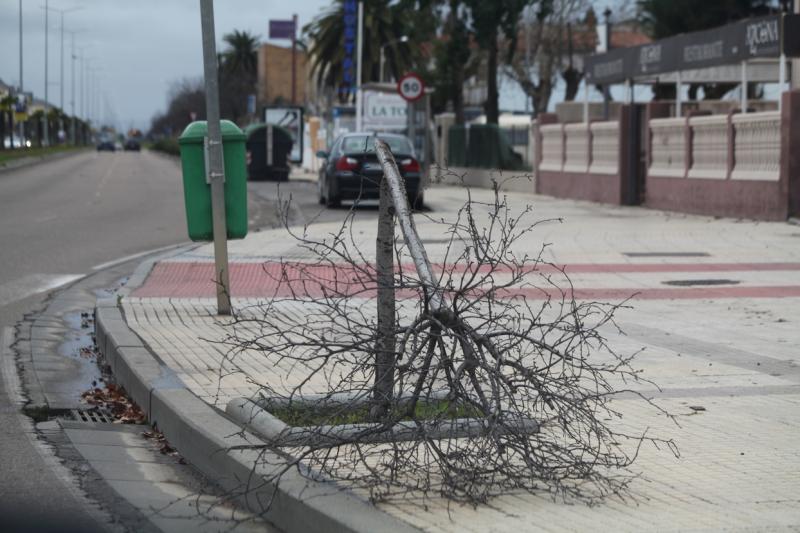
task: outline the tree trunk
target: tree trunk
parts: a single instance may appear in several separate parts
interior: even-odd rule
[[[455,117],[455,123],[462,126],[465,122],[463,89],[464,81],[464,74],[463,69],[457,69],[455,75],[453,92],[452,97],[453,106]]]
[[[488,50],[487,81],[487,100],[485,105],[486,119],[487,124],[499,124],[499,99],[497,83],[497,72],[498,48],[496,34],[490,38]]]
[[[0,150],[6,149],[5,148],[6,115],[5,111],[0,111]],[[13,144],[13,128],[11,138]]]
[[[394,211],[387,179],[383,178],[380,185],[378,232],[376,243],[377,292],[377,336],[375,348],[375,383],[373,393],[373,406],[370,412],[371,417],[376,420],[382,418],[388,411],[393,395],[395,360],[395,307],[393,254],[394,228]]]
[[[583,73],[571,67],[561,72],[566,85],[565,92],[565,101],[574,101],[576,97],[581,82],[583,78]]]

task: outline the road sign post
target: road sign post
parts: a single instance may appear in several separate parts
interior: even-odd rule
[[[215,264],[217,287],[216,293],[218,314],[223,315],[231,315],[229,273],[224,188],[225,177],[223,167],[217,67],[213,5],[213,0],[200,0],[203,47],[208,135],[208,165],[207,170],[211,188]]]

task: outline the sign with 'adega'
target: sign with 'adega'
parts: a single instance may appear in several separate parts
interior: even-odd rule
[[[364,90],[364,103],[363,126],[365,130],[371,131],[404,130],[407,126],[407,114],[408,104],[402,97],[395,93],[382,92],[378,91]]]

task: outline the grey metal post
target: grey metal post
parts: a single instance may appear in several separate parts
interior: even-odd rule
[[[589,85],[584,79],[583,112],[583,122],[589,124]]]
[[[24,96],[23,73],[23,23],[22,4],[22,0],[19,0],[19,92]],[[24,122],[20,120],[19,126],[20,130],[19,137],[23,148],[25,143]]]
[[[425,100],[425,111],[424,134],[425,151],[424,156],[424,176],[430,177],[430,171],[432,155],[432,142],[430,130],[431,106],[430,97],[430,93],[426,92],[424,96]]]
[[[70,77],[71,81],[71,113],[70,136],[71,142],[74,146],[76,143],[75,120],[75,58],[76,60],[75,51],[75,33],[74,30],[71,34],[71,73]]]
[[[744,115],[747,113],[748,98],[747,91],[747,60],[741,62],[741,97],[740,101],[741,111]]]
[[[48,77],[48,50],[49,18],[48,20],[49,12],[49,1],[45,0],[45,59],[44,66],[45,70],[44,95],[44,125],[43,132],[44,142],[42,143],[45,147],[49,145],[49,131],[47,114],[48,110],[48,86],[49,82]]]
[[[225,179],[223,166],[218,83],[213,4],[213,0],[200,0],[207,116],[208,134],[208,167],[207,171],[211,187],[215,264],[217,278],[217,308],[220,315],[231,315],[230,292],[224,188]]]
[[[778,103],[778,107],[779,111],[782,110],[782,95],[785,90],[786,92],[786,55],[782,52],[779,58],[779,86]]]
[[[791,64],[791,76],[790,89],[800,89],[800,58],[793,58]],[[794,8],[793,10],[795,14],[800,14],[800,0],[794,0]]]
[[[677,71],[676,74],[676,117],[682,117],[682,76],[681,71]]]
[[[380,186],[378,232],[376,242],[377,294],[377,336],[375,350],[375,376],[374,401],[378,411],[373,413],[376,417],[390,404],[393,390],[396,339],[394,334],[395,324],[394,257],[394,217],[395,211],[392,201],[388,177],[381,180]]]
[[[612,36],[610,18],[612,13],[609,7],[603,13],[605,18],[606,52],[610,51],[612,47],[611,42],[611,34]],[[611,98],[610,93],[610,88],[608,83],[603,85],[603,112],[604,120],[609,120],[610,116],[610,102]]]
[[[23,80],[23,23],[22,0],[19,0],[19,89],[21,93],[24,91]]]
[[[60,49],[61,56],[60,59],[60,81],[59,85],[60,91],[60,106],[62,113],[64,109],[64,39],[64,13],[63,9],[60,13],[60,42],[61,40]]]
[[[356,131],[362,131],[363,126],[362,75],[362,65],[363,43],[363,12],[364,8],[363,1],[358,2],[358,34],[357,53],[356,108]]]

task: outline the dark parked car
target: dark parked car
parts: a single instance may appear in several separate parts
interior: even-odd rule
[[[319,173],[319,202],[329,207],[338,206],[342,200],[375,199],[379,197],[379,187],[383,172],[374,149],[375,133],[349,133],[338,137],[334,142],[330,152],[321,151],[316,154],[326,160]],[[411,141],[405,136],[397,134],[380,133],[376,135],[388,144],[397,162],[398,167],[404,179],[410,205],[415,209],[423,205],[423,182],[420,164],[416,158]]]
[[[127,151],[137,151],[137,152],[141,150],[141,146],[139,141],[135,139],[131,138],[127,139],[124,145],[124,150]]]
[[[113,140],[113,139],[100,139],[97,145],[97,152],[104,151],[108,151],[113,152],[117,149]]]

